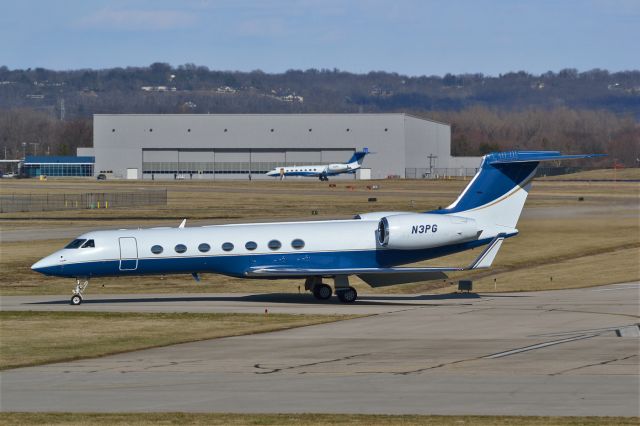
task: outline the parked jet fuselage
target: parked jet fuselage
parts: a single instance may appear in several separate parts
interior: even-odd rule
[[[192,227],[160,228],[129,230],[94,231],[81,235],[66,247],[35,263],[31,269],[46,275],[77,278],[77,283],[72,300],[73,305],[82,303],[82,293],[90,278],[109,276],[189,273],[199,280],[199,273],[213,273],[245,278],[306,278],[305,287],[319,299],[328,299],[332,293],[331,288],[322,282],[322,278],[333,277],[338,297],[345,302],[354,302],[358,294],[348,284],[348,275],[357,275],[371,285],[383,285],[442,278],[445,272],[490,267],[504,239],[517,235],[516,226],[539,161],[592,157],[595,155],[562,156],[557,152],[511,152],[490,154],[484,157],[479,171],[455,202],[447,208],[424,213],[400,212],[382,212],[361,214],[350,220],[242,224]],[[397,266],[468,250],[481,246],[487,246],[468,267],[433,267],[411,268]]]

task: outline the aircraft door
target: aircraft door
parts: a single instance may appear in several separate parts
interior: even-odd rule
[[[119,238],[120,252],[120,264],[119,269],[122,271],[129,271],[136,270],[138,265],[138,257],[137,242],[135,238],[131,237],[123,237]]]

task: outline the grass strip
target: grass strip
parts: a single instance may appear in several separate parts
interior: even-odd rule
[[[357,315],[307,315],[273,314],[197,313],[118,313],[86,312],[49,312],[18,311],[14,312],[0,312],[0,369],[6,369],[96,357],[137,350],[216,338],[261,333],[355,318]]]
[[[457,426],[466,424],[471,425],[496,425],[500,426],[515,425],[552,425],[637,425],[638,418],[612,417],[557,417],[535,416],[443,416],[421,415],[372,415],[350,414],[241,414],[219,413],[112,413],[105,414],[92,413],[3,413],[0,419],[0,424],[9,426],[18,425],[170,425],[178,424],[199,425],[308,425],[317,426],[340,425],[360,426],[397,425],[409,426],[418,425],[434,425]]]

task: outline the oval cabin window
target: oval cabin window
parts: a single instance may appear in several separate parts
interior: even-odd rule
[[[199,245],[198,248],[199,251],[205,253],[209,251],[210,251],[210,245],[206,243],[203,243]]]
[[[277,250],[281,248],[281,244],[280,241],[276,240],[270,240],[268,244],[269,249],[273,250]]]
[[[154,254],[161,254],[163,251],[163,247],[159,245],[155,245],[151,247],[151,252]]]
[[[222,249],[225,251],[230,251],[234,249],[234,245],[233,244],[229,242],[224,242],[226,243],[222,244]]]
[[[252,251],[256,249],[257,248],[257,244],[255,242],[251,241],[250,241],[246,243],[245,246],[246,249]]]
[[[187,251],[187,247],[183,244],[179,244],[175,246],[175,251],[178,253],[185,253]]]
[[[305,246],[305,242],[303,240],[299,239],[295,239],[291,242],[291,246],[295,249],[301,249]]]

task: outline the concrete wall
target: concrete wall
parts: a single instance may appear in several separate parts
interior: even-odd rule
[[[410,116],[405,116],[406,140],[410,141],[406,146],[405,154],[406,162],[406,168],[428,168],[430,163],[429,156],[432,155],[436,157],[432,160],[434,167],[447,167],[450,156],[450,142],[451,138],[450,127],[451,126],[435,122],[425,120]]]
[[[297,162],[345,162],[353,151],[368,147],[374,154],[365,157],[364,167],[371,168],[371,178],[378,179],[393,175],[404,176],[406,167],[428,167],[427,155],[434,152],[444,164],[448,164],[450,144],[450,125],[420,119],[402,114],[262,114],[204,115],[174,114],[125,115],[94,115],[94,148],[96,160],[96,173],[113,170],[113,177],[125,178],[127,168],[137,168],[142,176],[143,162],[163,161],[198,162],[209,161],[233,163],[251,162],[278,163],[285,160],[289,164]],[[202,174],[201,178],[247,178],[240,175]],[[263,176],[253,175],[257,179]]]

